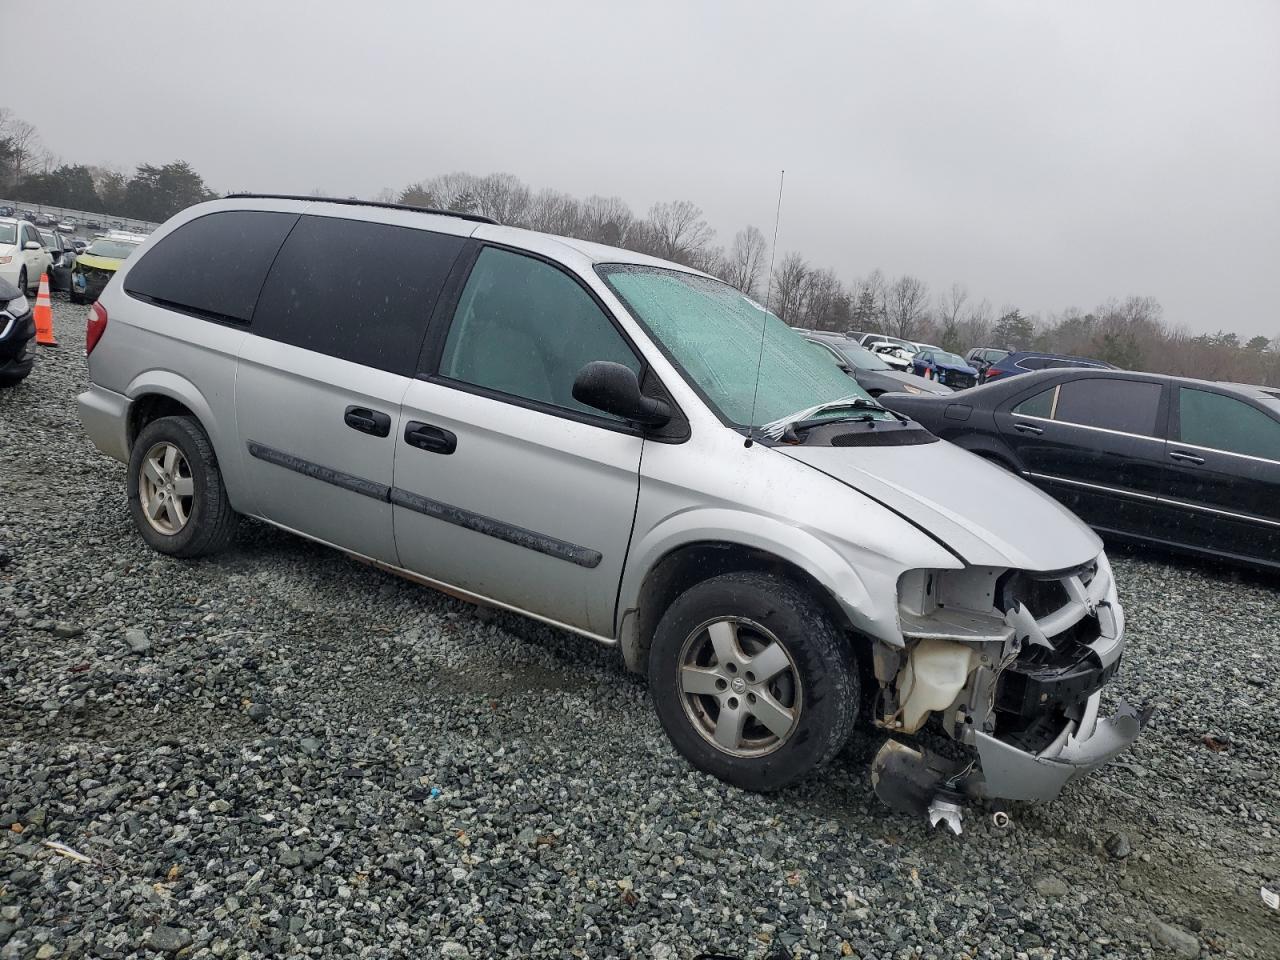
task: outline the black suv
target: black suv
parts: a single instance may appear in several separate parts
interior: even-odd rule
[[[36,335],[31,307],[25,296],[12,284],[0,278],[0,387],[12,385],[25,378],[31,371],[34,360],[33,340]]]

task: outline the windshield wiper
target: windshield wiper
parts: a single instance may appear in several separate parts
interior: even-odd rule
[[[905,422],[906,418],[865,397],[851,396],[816,405],[796,412],[761,426],[757,432],[764,437],[775,440],[779,439],[789,430],[802,425],[807,426],[818,425],[810,422],[820,414],[829,411],[843,409],[863,409],[889,413]],[[818,422],[833,422],[832,419]],[[874,419],[869,417],[856,419]]]

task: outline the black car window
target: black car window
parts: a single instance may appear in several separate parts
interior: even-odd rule
[[[1041,357],[1028,357],[1018,361],[1017,365],[1025,369],[1032,370],[1036,370],[1043,369],[1046,365],[1046,359]]]
[[[1215,393],[1182,387],[1179,391],[1179,439],[1184,443],[1228,452],[1280,461],[1280,424],[1262,411],[1238,399]]]
[[[127,294],[206,317],[245,323],[251,318],[264,278],[286,235],[297,220],[296,214],[258,211],[223,211],[206,215],[183,224],[157,242],[129,271],[124,284]],[[117,257],[119,253],[94,249],[111,241],[95,240],[88,252]]]
[[[1012,413],[1047,419],[1051,419],[1053,410],[1053,401],[1057,387],[1054,387],[1039,393],[1021,402],[1013,409]]]
[[[1072,380],[1059,385],[1054,419],[1058,421],[1146,436],[1155,436],[1157,415],[1163,386],[1158,383],[1098,377]]]
[[[517,397],[603,417],[607,415],[572,398],[572,384],[580,370],[589,362],[600,360],[618,362],[640,374],[641,364],[620,333],[590,295],[566,273],[542,261],[500,249],[483,249],[463,289],[441,356],[439,372],[444,377]]]
[[[253,330],[264,337],[367,366],[406,376],[414,374],[421,343],[433,306],[466,238],[398,226],[328,217],[305,216],[300,219],[276,257],[253,314]]]

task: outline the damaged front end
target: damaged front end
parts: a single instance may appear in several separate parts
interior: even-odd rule
[[[877,795],[891,807],[946,822],[959,833],[960,805],[966,797],[999,800],[1045,800],[1054,798],[1069,781],[1090,772],[1127,748],[1137,737],[1148,715],[1124,704],[1109,718],[1099,719],[1100,690],[1118,670],[1124,643],[1124,620],[1108,562],[1103,554],[1087,564],[1063,572],[1035,573],[986,567],[909,571],[900,580],[899,611],[904,647],[876,644],[874,663],[879,689],[875,723],[892,734],[873,762],[872,776]]]

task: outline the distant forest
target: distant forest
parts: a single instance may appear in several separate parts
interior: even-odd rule
[[[1056,314],[1027,314],[1011,303],[997,309],[959,282],[936,292],[915,275],[887,276],[877,268],[843,281],[831,267],[815,267],[798,251],[779,252],[769,281],[770,251],[764,233],[755,225],[746,225],[723,243],[692,200],[657,202],[640,216],[620,197],[580,197],[550,189],[534,190],[513,175],[456,172],[434,176],[395,190],[387,188],[369,199],[480,214],[506,224],[624,247],[701,269],[762,300],[787,324],[824,330],[883,332],[961,353],[974,345],[1039,350],[1100,358],[1125,368],[1220,380],[1280,386],[1280,340],[1258,335],[1244,342],[1229,330],[1196,334],[1166,324],[1156,298],[1132,295],[1108,300],[1087,311],[1071,306]],[[36,127],[0,107],[0,196],[34,204],[46,204],[158,222],[188,206],[217,196],[186,161],[139,165],[130,175],[105,167],[60,162],[41,145]]]

